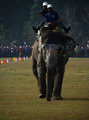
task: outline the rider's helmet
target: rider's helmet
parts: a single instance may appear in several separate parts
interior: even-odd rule
[[[48,4],[47,7],[48,8],[52,8],[52,4]]]
[[[43,6],[47,6],[49,4],[47,2],[43,2]]]

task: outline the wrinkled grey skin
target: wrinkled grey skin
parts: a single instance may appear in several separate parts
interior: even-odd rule
[[[36,40],[33,46],[32,57],[32,64],[33,62],[32,66],[33,72],[36,78],[37,78],[39,90],[40,94],[44,94],[42,95],[46,96],[47,100],[50,101],[52,96],[54,100],[60,100],[61,98],[61,93],[63,78],[65,70],[65,66],[67,62],[69,57],[67,55],[64,59],[63,55],[64,54],[60,52],[60,50],[56,50],[59,51],[56,55],[55,53],[51,54],[50,51],[48,53],[44,54],[44,52],[41,54],[39,54],[38,50],[39,42]],[[64,42],[66,38],[64,37],[66,36],[61,36],[61,38],[59,33],[55,31],[53,32],[54,31],[49,31],[49,34],[48,31],[42,31],[43,34],[41,36],[42,42],[46,44],[49,39],[50,41],[55,38],[55,39],[59,39],[59,43],[57,44],[64,44],[61,42]],[[47,87],[46,84],[46,72],[47,74]],[[41,62],[37,62],[39,61],[39,57]],[[46,48],[45,53],[47,50]],[[44,50],[43,48],[42,51]]]
[[[65,61],[64,57],[60,54],[50,54],[50,51],[49,54],[46,54],[47,58],[46,56],[47,60],[46,61],[47,75],[47,100],[50,100],[52,96],[55,100],[60,100],[61,98],[61,92],[63,79],[65,68]]]

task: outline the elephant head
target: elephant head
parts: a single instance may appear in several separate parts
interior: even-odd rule
[[[55,89],[58,89],[57,86],[58,86],[57,83],[58,82],[62,80],[59,80],[61,75],[62,75],[62,74],[59,76],[60,73],[61,72],[57,70],[61,68],[61,64],[63,63],[63,53],[64,47],[61,45],[50,44],[46,44],[45,47],[45,52],[46,56],[45,59],[47,74],[47,89],[46,93],[47,91],[46,97],[47,95],[47,100],[50,101],[52,96],[53,91],[55,91]],[[56,78],[57,75],[58,76],[60,77],[58,78]],[[59,88],[59,92],[60,92],[60,88]],[[55,80],[56,79],[56,82]],[[60,83],[59,84],[60,86]]]

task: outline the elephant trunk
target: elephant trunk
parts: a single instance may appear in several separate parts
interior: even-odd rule
[[[47,101],[51,101],[52,94],[53,90],[54,82],[54,76],[55,72],[54,69],[55,71],[54,67],[48,65],[47,68],[47,90],[46,94],[47,98]]]

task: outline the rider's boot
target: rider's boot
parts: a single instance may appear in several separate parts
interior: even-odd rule
[[[67,28],[65,27],[64,29],[67,34],[70,30],[72,28],[70,26]]]
[[[37,33],[39,29],[34,26],[32,26],[32,27],[35,32],[36,33]]]
[[[44,26],[45,22],[41,22],[37,27],[33,26],[32,27],[36,34],[38,31],[38,29],[39,31],[41,27]]]

